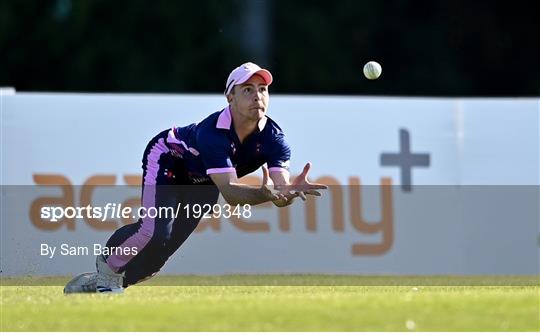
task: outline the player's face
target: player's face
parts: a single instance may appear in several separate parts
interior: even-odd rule
[[[234,90],[228,97],[229,102],[235,112],[239,114],[246,119],[254,121],[260,120],[265,114],[268,106],[269,100],[268,87],[262,77],[258,75],[253,75],[249,80],[242,84],[235,86]]]

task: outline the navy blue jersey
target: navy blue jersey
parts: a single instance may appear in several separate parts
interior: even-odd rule
[[[210,180],[209,175],[214,173],[235,172],[239,178],[256,170],[266,163],[270,171],[283,169],[288,170],[291,151],[283,132],[276,122],[266,116],[261,120],[255,132],[250,135],[241,144],[233,127],[230,109],[228,107],[223,110],[212,114],[199,123],[181,127],[174,127],[167,131],[166,142],[173,155],[182,159],[190,181],[196,184],[206,183]]]

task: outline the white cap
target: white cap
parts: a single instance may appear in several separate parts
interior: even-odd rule
[[[232,88],[236,85],[239,85],[247,81],[255,74],[259,75],[265,80],[266,85],[270,85],[273,80],[271,73],[267,70],[262,68],[255,64],[250,62],[247,62],[234,69],[230,74],[227,80],[225,89],[224,94],[227,95],[231,92]]]

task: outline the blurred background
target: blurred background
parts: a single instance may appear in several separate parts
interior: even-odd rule
[[[293,151],[290,170],[296,175],[308,161],[313,163],[310,179],[335,186],[324,197],[281,210],[261,206],[243,223],[225,218],[202,224],[195,243],[187,243],[163,271],[170,274],[295,273],[422,275],[539,275],[540,97],[540,19],[533,1],[441,1],[367,0],[335,1],[235,0],[231,1],[49,0],[1,0],[0,5],[0,87],[15,87],[17,91],[0,89],[0,184],[12,187],[13,192],[1,191],[2,247],[9,257],[0,258],[2,276],[63,276],[90,270],[95,256],[46,258],[39,251],[42,244],[92,245],[105,242],[114,230],[127,222],[114,218],[99,227],[96,220],[79,218],[52,222],[40,215],[42,205],[61,206],[139,203],[141,176],[141,156],[149,140],[166,128],[191,124],[224,107],[223,84],[232,69],[248,60],[270,69],[274,75],[270,116],[279,122]],[[382,63],[383,73],[377,81],[364,79],[362,66],[371,59]],[[98,197],[107,189],[98,186],[119,185],[111,198]],[[253,184],[260,184],[260,170],[250,175]]]
[[[404,95],[431,96],[540,96],[540,23],[533,1],[407,1],[403,0],[323,1],[296,0],[170,1],[163,0],[145,1],[3,0],[0,4],[0,86],[13,86],[19,91],[199,93],[218,93],[222,91],[226,77],[233,68],[248,60],[270,69],[276,77],[271,92],[285,94]],[[369,59],[382,63],[383,75],[378,81],[367,81],[362,74],[362,67]]]

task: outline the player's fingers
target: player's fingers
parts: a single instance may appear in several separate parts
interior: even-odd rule
[[[299,197],[304,201],[308,200],[307,199],[307,198],[304,192],[298,192]]]
[[[310,186],[309,187],[309,189],[327,189],[328,187],[327,185],[319,184],[314,184],[310,183],[306,185]]]
[[[285,197],[287,196],[281,193],[278,194],[279,199],[284,201],[288,201],[287,197]]]
[[[268,190],[268,194],[269,200],[275,201],[276,200],[282,200],[282,198],[281,194],[277,193],[273,193],[269,188]]]
[[[316,196],[321,196],[321,193],[317,191],[313,190],[309,190],[303,193]]]
[[[309,161],[304,167],[302,173],[301,172],[300,176],[305,179],[306,178],[309,171],[311,167],[311,163]]]
[[[327,189],[327,186],[319,184],[302,184],[300,185],[294,185],[292,186],[292,190],[298,192],[305,192],[311,190],[318,190]]]
[[[279,194],[278,193],[274,193],[268,186],[268,185],[263,184],[260,189],[268,201],[269,200],[273,201],[275,200],[279,200],[280,198]]]

